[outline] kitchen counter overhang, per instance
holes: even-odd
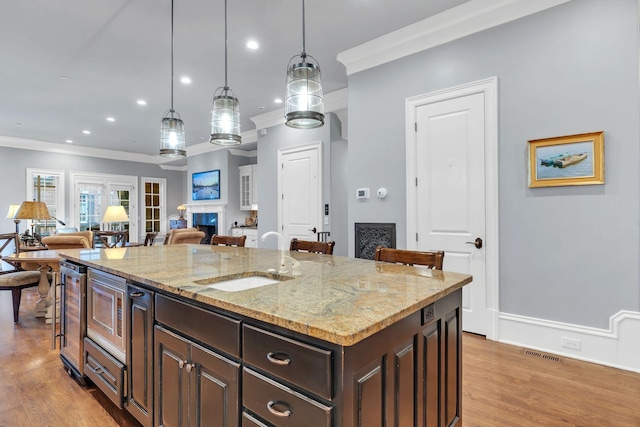
[[[473,279],[468,275],[338,256],[284,251],[285,255],[290,256],[300,262],[299,275],[292,276],[290,265],[287,279],[277,283],[237,292],[221,291],[199,283],[214,283],[224,278],[243,277],[256,272],[262,274],[271,269],[279,269],[282,252],[277,250],[199,245],[158,245],[160,246],[105,249],[76,249],[59,251],[64,258],[93,267],[170,294],[176,295],[342,346],[351,346],[456,291]]]

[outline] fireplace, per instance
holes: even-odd
[[[205,234],[204,238],[202,239],[201,243],[209,243],[213,235],[216,234],[218,218],[218,213],[193,213],[192,218],[192,222],[193,226],[199,230],[204,232]]]
[[[194,203],[192,204],[184,204],[186,211],[184,216],[187,221],[187,227],[197,228],[205,232],[205,237],[202,242],[209,243],[210,239],[213,234],[229,234],[230,228],[225,227],[226,215],[226,204],[216,203]]]
[[[396,248],[396,236],[395,223],[355,223],[355,258],[374,259],[375,250],[378,245],[385,247]]]

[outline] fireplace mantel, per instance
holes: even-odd
[[[194,203],[190,204],[183,204],[186,208],[185,217],[188,227],[193,227],[193,213],[218,213],[218,228],[219,232],[223,232],[226,228],[226,220],[225,216],[226,210],[226,204],[214,203]]]

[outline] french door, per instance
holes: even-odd
[[[120,205],[124,207],[130,221],[122,224],[124,229],[128,230],[130,239],[134,241],[139,240],[138,230],[137,185],[137,177],[99,174],[81,174],[72,172],[71,176],[73,188],[74,199],[71,209],[72,226],[81,231],[89,230],[96,231],[104,229],[102,219],[109,205]]]

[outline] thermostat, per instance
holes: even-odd
[[[356,199],[369,199],[370,195],[370,191],[369,188],[360,188],[356,190]]]

